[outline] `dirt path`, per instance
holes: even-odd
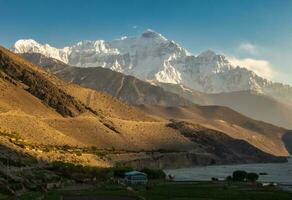
[[[95,101],[95,91],[92,91],[88,94],[86,102],[87,106],[91,107],[90,106],[90,104]]]
[[[135,89],[135,90],[137,93],[139,98],[145,95],[141,94],[139,90],[136,85],[136,79],[133,80],[133,85]]]
[[[116,98],[119,94],[124,85],[124,82],[125,78],[123,75],[121,82],[121,83],[118,89],[117,90],[116,95],[115,93]]]

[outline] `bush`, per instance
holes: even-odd
[[[249,173],[246,175],[246,179],[251,182],[254,182],[258,180],[259,176],[257,173]]]
[[[82,153],[80,152],[76,152],[75,155],[78,156],[82,156]]]
[[[241,182],[246,180],[247,172],[246,171],[238,170],[236,171],[234,171],[232,177],[234,182],[235,181],[240,181]]]
[[[51,163],[50,170],[54,171],[59,173],[59,175],[67,178],[75,179],[79,181],[85,179],[90,179],[95,177],[98,180],[107,180],[112,177],[113,177],[113,171],[109,168],[103,168],[87,166],[78,165],[70,163],[65,163],[60,161],[56,161],[56,162]]]
[[[219,179],[215,177],[212,177],[211,180],[214,181],[219,181]]]
[[[102,181],[106,181],[113,177],[114,175],[113,171],[111,169],[105,168],[95,168],[93,171],[93,176],[98,180]]]
[[[226,179],[226,181],[232,181],[233,180],[232,176],[227,176]]]
[[[146,173],[148,178],[151,179],[165,179],[166,177],[166,175],[163,170],[159,169],[156,170],[152,169],[145,168],[141,171],[145,173]]]
[[[67,145],[63,145],[61,148],[62,150],[67,151],[70,149],[70,146],[66,144]]]
[[[129,167],[117,167],[112,169],[113,171],[114,177],[116,177],[123,178],[125,173],[128,172],[133,171],[133,168]]]

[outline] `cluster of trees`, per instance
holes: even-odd
[[[49,170],[55,171],[56,172],[61,176],[79,181],[83,181],[82,180],[95,178],[95,180],[104,180],[102,181],[108,180],[112,178],[123,178],[125,173],[131,171],[136,170],[130,167],[122,167],[102,168],[89,166],[75,165],[77,164],[67,163],[57,161],[50,164]],[[165,179],[166,175],[163,170],[157,169],[151,169],[145,168],[140,171],[146,173],[148,178],[151,179]]]
[[[250,172],[249,174],[248,172],[241,170],[237,170],[233,172],[232,176],[229,176],[225,179],[228,181],[232,181],[245,182],[243,181],[256,182],[258,180],[259,176],[257,173]]]
[[[160,169],[153,169],[146,168],[142,169],[142,172],[146,174],[147,174],[148,179],[165,179],[166,177],[166,175],[164,171]]]
[[[51,163],[48,169],[55,172],[59,175],[66,178],[72,179],[78,181],[90,180],[94,178],[96,180],[107,180],[114,176],[114,173],[112,169],[108,168],[103,168],[88,166],[84,166],[79,164],[67,163],[59,161],[58,161]]]

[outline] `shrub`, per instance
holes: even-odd
[[[259,176],[257,173],[249,173],[246,175],[246,179],[251,182],[254,182],[258,180]]]
[[[232,176],[234,181],[241,181],[241,182],[246,180],[247,172],[246,171],[238,170],[236,171],[234,171]]]
[[[70,146],[66,144],[67,145],[63,145],[61,148],[62,150],[67,151],[70,149]]]
[[[51,163],[50,170],[58,172],[59,174],[60,175],[67,178],[71,178],[76,180],[81,181],[85,179],[90,179],[94,177],[98,180],[107,180],[112,177],[113,177],[113,171],[109,168],[103,168],[87,166],[78,165],[70,163],[65,163],[60,161],[56,161],[56,162]]]
[[[211,180],[214,181],[219,181],[219,179],[214,177],[212,177]]]
[[[115,167],[117,168],[113,168],[114,177],[118,177],[123,178],[125,173],[128,172],[133,171],[133,168],[129,167]]]
[[[146,173],[148,178],[151,179],[165,179],[166,177],[166,175],[163,170],[159,169],[153,169],[145,168],[141,171],[145,173]]]
[[[104,181],[108,180],[114,176],[113,171],[109,168],[93,168],[92,173],[93,176],[98,180]]]
[[[76,152],[75,155],[78,156],[82,156],[82,153],[80,152]]]
[[[232,176],[227,176],[226,179],[226,181],[232,181],[233,180]]]
[[[98,148],[95,146],[91,146],[90,148],[91,152],[95,152],[94,153],[98,151]]]

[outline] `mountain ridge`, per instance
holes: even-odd
[[[141,108],[128,105],[109,95],[76,85],[62,80],[38,66],[5,49],[0,49],[0,72],[4,75],[0,77],[0,144],[5,146],[12,150],[17,150],[47,162],[59,161],[85,165],[104,167],[116,166],[121,163],[131,164],[142,167],[153,166],[163,168],[168,165],[176,167],[213,164],[268,162],[285,162],[291,140],[282,137],[288,130],[248,118],[230,109],[218,106],[183,106],[177,107],[151,105]],[[84,111],[71,116],[64,116],[51,106],[39,95],[35,95],[34,91],[46,91],[57,105],[65,105],[71,102],[77,102],[84,107]],[[171,117],[184,126],[180,129],[168,126],[174,122]],[[60,92],[72,97],[72,99],[62,99],[58,98]],[[219,150],[223,148],[224,152],[214,151],[209,146],[215,146]],[[28,80],[23,79],[27,74],[36,74],[35,78],[29,76]],[[193,135],[185,135],[185,128]],[[17,74],[11,72],[18,68]],[[41,80],[47,84],[39,84]],[[34,85],[33,91],[28,90]],[[159,157],[153,156],[158,153]]]
[[[230,108],[254,119],[260,120],[284,127],[288,128],[292,128],[292,107],[279,102],[265,95],[252,91],[242,91],[226,93],[213,94],[209,94],[195,91],[182,85],[161,83],[156,81],[151,83],[142,81],[131,76],[121,74],[121,73],[105,68],[97,67],[92,68],[76,67],[70,66],[58,60],[36,53],[26,53],[19,55],[34,63],[41,66],[64,80],[99,91],[105,92],[120,99],[121,100],[133,105],[142,104],[146,104],[168,106],[191,106],[195,104],[204,105],[218,105],[230,107]]]
[[[244,67],[234,66],[229,62],[225,56],[217,54],[209,50],[204,52],[197,56],[191,54],[177,43],[164,37],[159,33],[148,30],[137,37],[123,38],[110,41],[99,40],[93,41],[82,41],[70,47],[59,49],[47,45],[42,45],[32,40],[19,40],[11,49],[16,53],[41,53],[45,55],[62,61],[70,65],[80,67],[102,67],[111,69],[128,75],[132,75],[140,79],[148,81],[157,81],[165,83],[171,83],[184,85],[197,91],[209,93],[233,92],[237,91],[252,90],[272,97],[282,102],[292,105],[292,88],[291,86],[273,82],[259,76]]]
[[[130,104],[153,104],[169,106],[186,105],[190,106],[194,104],[187,100],[174,93],[168,92],[161,88],[147,82],[142,81],[132,76],[113,71],[109,69],[100,67],[94,68],[88,68],[76,67],[70,66],[58,60],[47,57],[41,54],[31,53],[19,54],[26,59],[38,65],[51,72],[60,78],[71,83],[73,83],[99,91],[105,92],[121,100]]]
[[[267,122],[290,129],[292,128],[292,106],[279,101],[271,97],[251,90],[247,91],[240,91],[225,93],[209,94],[195,91],[189,88],[181,87],[180,85],[160,83],[155,82],[157,85],[163,88],[168,91],[175,93],[196,104],[203,105],[215,105],[226,106],[245,115],[255,119],[261,120]]]
[[[190,120],[194,123],[208,124],[212,129],[217,129],[226,133],[230,133],[234,137],[238,137],[232,132],[235,130],[231,130],[226,127],[242,127],[249,130],[253,132],[262,132],[266,134],[269,132],[269,136],[273,137],[273,133],[279,132],[279,130],[283,131],[285,129],[274,129],[273,125],[262,122],[257,121],[243,117],[240,114],[233,111],[231,109],[220,106],[182,106],[174,105],[176,106],[169,105],[165,106],[153,105],[148,105],[144,104],[144,105],[137,106],[138,108],[154,117],[158,117],[158,119],[167,119]],[[71,76],[70,70],[75,68],[79,69],[78,67],[74,67],[63,64],[59,61],[47,57],[40,54],[21,54],[26,58],[31,61],[41,65],[46,69],[54,73],[61,78],[64,78],[69,72],[69,75],[66,79],[70,80],[71,82],[75,82],[75,76]],[[108,75],[102,73],[106,72],[112,74],[121,74],[117,72],[108,69],[98,68],[93,68],[96,72],[100,73],[98,81],[96,79],[94,74],[92,81],[97,85],[104,82],[100,77],[108,77]],[[102,87],[108,88],[111,87],[111,82],[101,87],[101,91],[106,91],[106,89],[102,89]],[[91,72],[87,74],[91,74],[92,68],[81,68],[85,71]],[[92,86],[87,84],[81,80],[81,85],[83,82],[84,86],[90,87]],[[117,84],[112,91],[116,91],[119,86]],[[61,64],[61,68],[58,64],[54,64],[55,62]],[[205,98],[205,94],[199,94]],[[85,80],[87,76],[82,76]],[[186,88],[184,89],[186,90],[192,91]],[[273,139],[277,140],[280,138],[275,138]],[[145,82],[145,84],[151,85],[150,84]],[[99,90],[97,86],[95,89]],[[252,136],[255,133],[251,133]],[[257,135],[252,137],[258,137]],[[79,73],[77,77],[80,75]],[[259,124],[266,124],[262,125]]]

